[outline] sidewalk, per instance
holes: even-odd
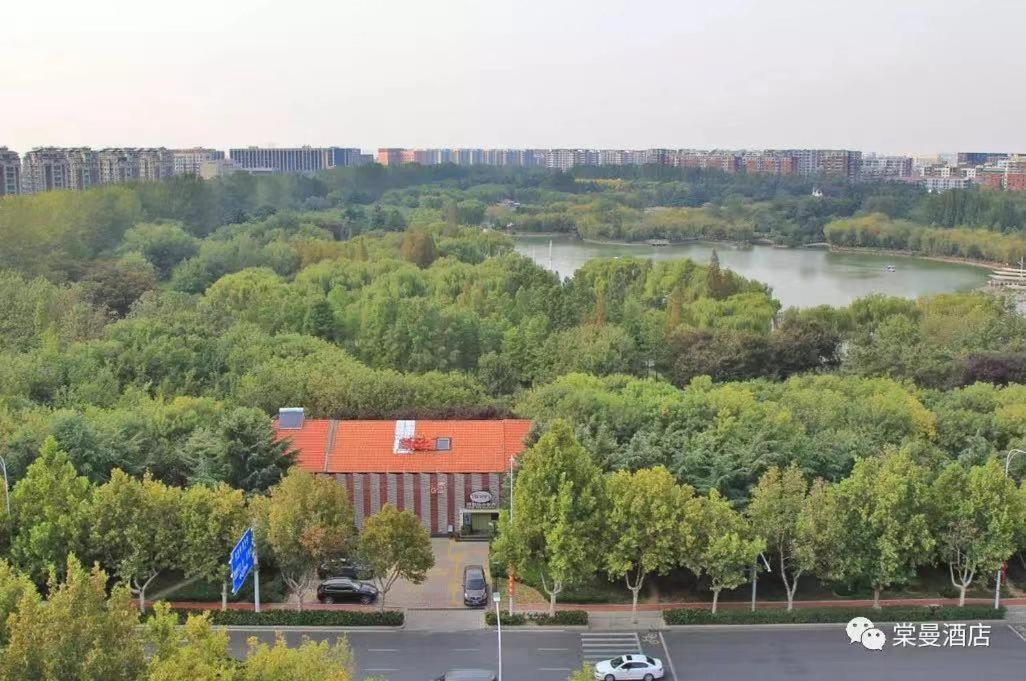
[[[584,610],[594,613],[631,613],[631,604],[590,604],[556,603],[556,610]],[[795,609],[818,607],[873,607],[872,599],[824,600],[809,600],[795,601]],[[958,598],[917,598],[913,599],[880,599],[880,606],[903,606],[958,605]],[[679,602],[675,603],[638,604],[639,619],[641,613],[650,613],[679,608],[694,609],[711,609],[711,602]],[[378,605],[324,605],[315,601],[304,604],[304,610],[350,610],[377,611]],[[220,610],[221,602],[169,601],[173,608],[200,610]],[[1026,606],[1026,598],[1004,598],[1000,603],[1020,613],[1026,621]],[[515,611],[520,612],[548,612],[548,605],[537,603],[519,605],[515,603]],[[726,602],[720,601],[719,610],[750,609],[750,601]],[[757,601],[757,609],[786,609],[786,601]],[[294,605],[283,603],[262,603],[262,609],[295,609]],[[253,610],[253,603],[228,603],[228,610]],[[993,604],[992,598],[966,598],[966,604]],[[386,601],[386,609],[397,609],[390,601]],[[507,604],[503,601],[504,610]],[[454,610],[463,610],[458,607]]]

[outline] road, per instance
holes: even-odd
[[[1026,665],[1026,642],[1006,624],[996,624],[990,630],[989,647],[943,648],[896,648],[890,640],[883,651],[869,651],[858,645],[849,645],[842,624],[835,629],[755,629],[744,627],[713,630],[672,630],[661,634],[600,632],[508,630],[503,632],[503,681],[565,681],[571,670],[579,667],[584,659],[592,660],[640,650],[672,664],[679,677],[665,676],[669,681],[803,681],[887,681],[963,681],[974,678],[1019,678]],[[448,668],[496,668],[496,632],[479,630],[463,632],[432,633],[412,632],[353,632],[346,634],[355,652],[361,678],[368,676],[395,681],[429,681]],[[244,656],[246,637],[254,635],[267,642],[273,641],[273,632],[231,631],[232,652]],[[311,630],[307,635],[314,640],[334,640],[339,634],[328,635]],[[290,644],[297,644],[304,634],[290,632],[285,637]],[[880,627],[892,638],[890,624]]]

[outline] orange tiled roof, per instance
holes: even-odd
[[[451,438],[451,451],[415,451],[408,453],[394,453],[396,421],[389,420],[337,421],[306,419],[301,429],[276,429],[279,438],[288,438],[299,452],[297,462],[303,469],[316,472],[345,473],[455,472],[474,473],[502,472],[508,468],[510,456],[519,454],[524,448],[523,441],[532,426],[531,421],[514,419],[482,421],[432,420],[416,420],[414,434],[415,438]]]

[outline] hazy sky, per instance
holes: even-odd
[[[1026,150],[1026,3],[1022,0],[368,0],[178,0],[158,3],[144,0],[25,0],[6,2],[0,18],[0,143],[21,151],[40,145],[140,146],[335,145],[346,146],[643,147],[841,147],[886,151]]]

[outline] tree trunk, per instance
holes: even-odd
[[[145,592],[148,587],[159,574],[159,573],[154,573],[150,576],[141,584],[135,579],[132,580],[138,595],[139,609],[140,613],[145,613]]]
[[[881,588],[874,588],[873,593],[873,609],[880,609],[880,598]]]
[[[959,588],[960,591],[959,596],[959,601],[958,606],[963,607],[965,603],[966,593],[967,589],[967,585],[963,584]]]
[[[781,576],[785,589],[787,600],[787,612],[792,612],[794,605],[794,597],[796,593],[799,579],[803,570],[798,569],[790,580],[788,579],[786,565],[783,550],[779,554]]]
[[[717,613],[718,605],[718,598],[721,588],[713,588],[713,595],[712,608],[711,612],[715,615]]]
[[[226,579],[222,581],[221,598],[221,611],[224,612],[227,610],[228,584]]]
[[[552,617],[555,615],[555,607],[557,594],[555,590],[550,593],[549,616]]]
[[[639,594],[644,582],[645,575],[641,572],[639,566],[639,574],[634,584],[631,583],[629,571],[625,578],[626,584],[632,595],[632,623],[636,624],[638,622],[637,613],[637,609]]]

